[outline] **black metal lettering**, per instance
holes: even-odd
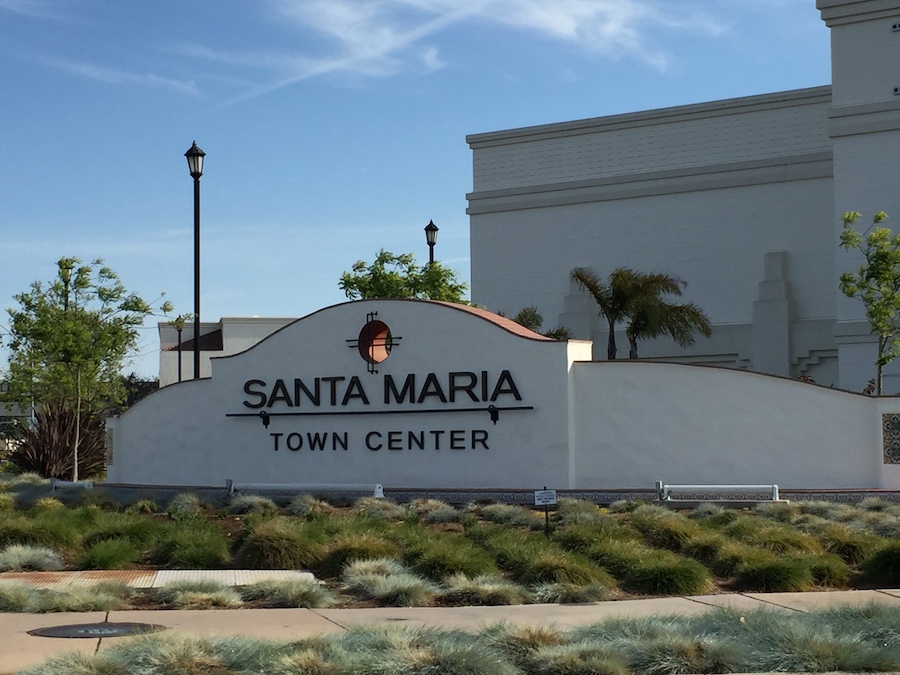
[[[327,437],[327,433],[314,433],[306,432],[307,440],[310,450],[324,450]]]
[[[314,392],[310,391],[301,379],[295,377],[294,382],[294,401],[296,406],[300,406],[301,402],[301,390],[314,406],[320,406],[320,379],[315,377],[314,384]]]
[[[489,449],[487,442],[488,438],[488,430],[472,430],[471,435],[471,445],[472,449],[475,449],[476,444],[481,444],[484,449],[487,450]]]
[[[503,370],[500,375],[496,384],[490,400],[492,402],[496,401],[499,396],[505,394],[512,394],[517,401],[521,401],[522,398],[508,370]]]
[[[330,403],[332,406],[337,405],[337,383],[342,381],[347,378],[340,376],[333,376],[331,377],[325,377],[321,378],[322,381],[330,384]]]
[[[400,431],[388,431],[388,449],[393,451],[397,451],[402,450],[402,435]]]
[[[408,446],[411,450],[414,443],[420,450],[424,450],[425,436],[423,431],[419,431],[417,436],[417,432],[409,431],[408,434]]]
[[[266,404],[267,399],[266,394],[262,391],[256,391],[250,388],[252,385],[258,385],[264,389],[266,386],[266,382],[258,379],[245,381],[244,388],[245,394],[258,397],[259,399],[257,403],[252,403],[247,400],[243,400],[243,405],[249,408],[258,409],[264,407]]]
[[[272,407],[277,402],[284,402],[289,406],[293,406],[292,400],[283,380],[278,378],[273,386],[272,391],[267,404],[267,407]]]
[[[384,381],[384,404],[391,404],[391,395],[393,395],[395,402],[400,403],[404,402],[404,399],[408,397],[410,403],[415,403],[415,374],[408,374],[399,393],[390,374],[386,374]]]
[[[295,452],[300,450],[303,446],[303,438],[301,433],[293,432],[286,437],[286,445],[288,449]]]
[[[440,450],[440,436],[446,432],[443,430],[432,430],[428,432],[434,437],[435,443],[435,450]]]
[[[465,430],[450,430],[450,446],[451,450],[462,450],[466,449],[465,442]]]
[[[358,376],[352,376],[342,401],[341,405],[347,405],[350,399],[357,398],[361,400],[366,405],[370,404],[368,398],[364,390],[361,382]]]
[[[457,392],[465,392],[472,401],[478,402],[479,400],[477,396],[473,391],[477,383],[477,375],[472,372],[460,371],[462,372],[451,372],[449,375],[449,396],[450,402],[455,402]],[[467,379],[469,382],[457,383],[461,379]]]
[[[437,396],[441,402],[446,403],[447,401],[446,397],[442,389],[437,377],[434,373],[429,373],[426,377],[425,382],[419,395],[417,403],[421,403],[428,397]]]
[[[336,432],[332,432],[332,450],[336,452],[337,448],[339,444],[344,451],[348,450],[348,432],[344,431],[342,435],[341,435]]]
[[[366,446],[369,450],[373,451],[377,451],[382,448],[382,444],[380,443],[381,435],[379,432],[373,431],[367,434],[365,440]],[[377,446],[373,447],[370,441],[373,437],[377,438],[379,442]]]
[[[279,448],[279,441],[280,437],[284,435],[283,433],[270,433],[270,435],[274,440],[274,451],[278,452]]]

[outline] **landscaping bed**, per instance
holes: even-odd
[[[657,505],[622,502],[603,509],[584,501],[561,500],[550,521],[550,537],[544,535],[544,513],[509,504],[473,504],[457,507],[435,500],[416,500],[405,505],[366,497],[343,507],[304,494],[284,506],[254,495],[235,496],[223,509],[204,503],[193,493],[178,494],[164,505],[145,499],[122,505],[97,490],[50,494],[47,484],[33,476],[0,476],[0,571],[69,569],[307,569],[322,583],[296,583],[237,589],[209,585],[137,592],[108,584],[99,592],[68,600],[52,591],[33,591],[0,581],[0,611],[50,611],[136,607],[308,606],[313,607],[502,605],[541,602],[584,602],[628,598],[741,591],[768,592],[847,588],[900,587],[900,505],[874,498],[851,504],[815,502],[770,503],[743,510],[727,510],[709,503],[687,512],[671,511]]]

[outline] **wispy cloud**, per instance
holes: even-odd
[[[333,45],[332,54],[322,57],[289,57],[240,55],[235,57],[248,67],[259,66],[267,61],[277,74],[272,81],[225,102],[223,107],[271,92],[301,81],[328,74],[347,73],[367,77],[385,77],[411,67],[435,70],[446,65],[434,43],[441,32],[467,22],[493,25],[506,30],[527,32],[552,40],[563,41],[609,58],[634,58],[660,70],[669,64],[666,52],[654,44],[653,34],[660,29],[709,34],[721,31],[721,25],[704,12],[695,9],[691,0],[683,0],[676,5],[658,0],[468,0],[464,2],[457,0],[269,0],[269,5],[279,20],[313,33]],[[229,57],[219,53],[218,57],[225,63]]]
[[[58,68],[98,82],[115,85],[135,85],[147,87],[168,89],[192,95],[198,95],[202,92],[193,81],[178,80],[160,76],[150,73],[135,73],[111,68],[81,61],[47,60],[48,64]]]
[[[58,3],[53,0],[0,0],[0,12],[7,11],[26,16],[37,18],[53,18],[59,16],[59,8]]]

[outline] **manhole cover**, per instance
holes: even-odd
[[[122,622],[103,622],[45,627],[28,631],[28,634],[43,637],[66,638],[102,638],[132,635],[155,632],[167,629],[166,626],[144,623]]]

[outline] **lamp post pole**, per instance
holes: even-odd
[[[193,379],[199,379],[200,375],[200,177],[202,176],[205,153],[193,142],[191,148],[185,153],[191,176],[194,180],[194,320],[193,343]]]
[[[426,241],[429,248],[429,264],[434,263],[434,247],[436,243],[437,236],[439,229],[433,222],[433,220],[430,220],[428,225],[424,229],[426,237]]]

